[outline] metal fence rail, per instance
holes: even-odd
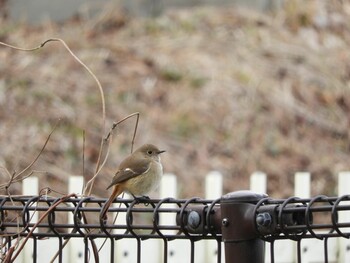
[[[257,214],[256,218],[257,224],[257,228],[262,238],[266,240],[271,240],[281,238],[287,238],[297,240],[304,238],[313,238],[322,239],[332,237],[339,237],[350,238],[350,222],[341,222],[342,216],[350,210],[350,195],[346,195],[339,197],[329,197],[321,195],[308,199],[301,199],[296,197],[292,197],[285,200],[262,199],[256,206]]]
[[[300,244],[302,240],[312,238],[324,240],[324,262],[328,262],[327,247],[329,238],[337,237],[350,239],[350,221],[345,220],[350,212],[350,195],[335,197],[317,196],[313,198],[305,199],[294,197],[278,200],[248,191],[240,191],[228,194],[216,200],[208,200],[199,198],[185,199],[166,198],[162,199],[120,199],[116,200],[114,206],[110,208],[106,218],[100,218],[100,213],[105,204],[106,200],[92,197],[84,197],[68,196],[61,198],[56,198],[37,196],[0,197],[0,225],[2,245],[1,249],[3,260],[10,262],[20,253],[28,237],[34,241],[33,250],[33,258],[36,262],[36,241],[46,238],[56,238],[58,242],[58,261],[62,263],[64,243],[71,239],[84,239],[86,246],[84,256],[85,263],[92,260],[87,244],[101,238],[106,238],[112,244],[121,239],[135,239],[137,248],[137,261],[142,263],[141,252],[141,245],[144,240],[151,239],[158,239],[162,241],[163,262],[168,262],[168,243],[177,239],[184,239],[190,241],[191,251],[190,262],[195,262],[195,243],[200,240],[209,239],[217,241],[217,262],[221,262],[221,245],[225,244],[225,256],[226,262],[265,262],[264,251],[265,242],[271,243],[271,262],[275,262],[274,249],[274,241],[282,239],[288,239],[297,241],[298,262],[301,262],[301,248]],[[162,223],[162,216],[173,217],[173,224]],[[114,262],[114,250],[110,248],[110,262]],[[95,248],[94,253],[95,261],[98,256],[98,252]],[[35,223],[33,219],[36,213],[38,217]],[[113,220],[118,217],[117,223]]]
[[[98,238],[106,237],[115,239],[126,238],[138,238],[142,239],[153,238],[171,239],[178,238],[200,239],[207,238],[220,238],[209,234],[205,231],[204,226],[209,225],[204,222],[200,222],[198,227],[202,229],[196,229],[197,233],[190,233],[192,229],[191,224],[197,224],[189,220],[193,217],[198,218],[202,216],[204,221],[206,212],[213,216],[218,205],[217,201],[200,199],[198,198],[187,200],[174,199],[170,198],[162,199],[143,199],[139,200],[129,199],[119,199],[115,201],[115,206],[109,209],[110,216],[107,220],[99,218],[100,212],[106,199],[102,199],[89,197],[83,198],[70,198],[64,199],[64,203],[51,209],[50,208],[61,199],[38,197],[4,197],[0,198],[1,234],[27,236],[30,231],[33,237],[57,237],[68,238],[75,237]],[[176,224],[172,225],[161,225],[159,222],[159,214],[168,213],[173,214],[176,219]],[[31,221],[31,214],[34,212],[48,212],[46,216],[47,220],[37,224]],[[57,222],[58,214],[71,213],[73,216],[73,222],[67,223]],[[111,222],[113,214],[118,214],[125,217],[125,224],[116,225]],[[138,218],[141,216],[147,218],[151,217],[153,219],[143,223],[135,222],[134,218]],[[9,218],[9,214],[18,214],[16,220]],[[168,233],[162,233],[168,230],[176,230],[177,232],[172,234]],[[169,204],[175,204],[177,208],[165,208]],[[122,233],[118,233],[110,230],[122,230]],[[22,231],[17,231],[19,227]],[[35,227],[37,231],[33,231]]]
[[[323,251],[318,252],[323,255],[323,262],[331,262],[328,255],[329,249],[329,238],[340,237],[349,239],[350,235],[350,195],[345,195],[338,197],[328,197],[323,195],[319,195],[312,198],[304,199],[293,197],[283,200],[275,200],[267,198],[260,200],[257,204],[255,209],[256,223],[257,230],[261,239],[270,242],[271,246],[270,245],[271,262],[275,262],[274,254],[275,240],[288,239],[296,241],[297,262],[302,262],[302,248],[301,243],[303,240],[312,238],[323,241]],[[339,262],[347,262],[344,258]]]

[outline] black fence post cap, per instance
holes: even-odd
[[[221,201],[221,203],[231,202],[248,203],[255,203],[264,198],[268,197],[268,195],[264,193],[258,193],[248,190],[239,190],[241,191],[237,191],[229,193],[228,193],[222,196]]]

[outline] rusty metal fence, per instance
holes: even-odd
[[[350,212],[350,195],[338,197],[328,197],[322,195],[307,199],[293,197],[286,199],[272,199],[265,195],[246,191],[238,191],[223,196],[215,200],[207,200],[199,198],[183,199],[166,198],[162,199],[118,199],[109,210],[107,218],[100,218],[100,213],[107,200],[91,197],[78,197],[73,195],[60,198],[54,198],[42,196],[20,196],[11,198],[4,196],[0,198],[1,255],[3,262],[14,262],[21,253],[28,240],[32,240],[32,262],[37,262],[37,256],[44,251],[38,251],[36,244],[41,239],[54,239],[58,240],[56,262],[64,262],[63,255],[66,243],[74,239],[83,239],[85,245],[83,258],[84,262],[99,262],[99,249],[95,244],[95,240],[106,239],[110,245],[109,262],[116,262],[113,246],[123,239],[136,239],[137,262],[145,262],[141,255],[142,244],[145,240],[156,239],[161,240],[162,262],[168,262],[169,243],[178,239],[188,239],[191,253],[188,262],[195,262],[195,247],[198,241],[209,239],[217,242],[217,262],[221,262],[224,257],[226,262],[254,263],[265,262],[265,243],[270,243],[270,262],[276,262],[274,247],[275,241],[283,239],[295,240],[297,247],[297,262],[301,262],[301,242],[305,239],[316,239],[323,240],[324,246],[322,253],[324,262],[330,262],[328,258],[328,245],[330,238],[350,238],[350,221],[344,220]],[[163,215],[174,218],[173,224],[162,224]],[[33,214],[39,214],[37,221],[33,222]],[[68,215],[72,215],[72,220],[66,224]],[[114,217],[118,217],[117,223]]]

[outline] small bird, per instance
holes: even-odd
[[[114,186],[113,191],[100,215],[104,219],[107,211],[114,199],[124,191],[128,192],[136,198],[136,196],[142,196],[155,189],[158,185],[163,172],[162,165],[160,161],[160,154],[166,151],[159,150],[154,144],[144,144],[121,162],[117,171],[113,177],[111,184],[106,188],[108,189]]]

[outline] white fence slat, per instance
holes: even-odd
[[[59,247],[59,240],[56,238],[47,238],[49,239],[39,240],[37,242],[37,262],[50,262],[54,256],[57,252]],[[67,256],[68,255],[63,255],[63,262],[69,262]],[[58,262],[58,256],[55,261],[53,262]],[[31,261],[27,261],[29,262],[33,262],[32,259]]]
[[[274,257],[275,263],[295,263],[294,255],[294,251],[293,247],[295,242],[288,240],[276,240],[274,243]],[[270,251],[270,243],[266,242],[265,243],[265,263],[269,263],[271,262]],[[291,246],[292,244],[292,248],[291,250]]]
[[[310,198],[311,189],[310,186],[311,176],[309,172],[297,172],[295,175],[295,176],[294,195],[301,198]]]
[[[189,244],[187,240],[174,240],[169,242],[168,243],[168,262],[170,263],[175,262],[173,263],[180,262],[186,262],[190,255]],[[168,174],[163,175],[161,183],[160,192],[160,198],[164,198],[169,197],[177,198],[177,177],[173,174]],[[176,222],[176,215],[173,213],[160,213],[160,225],[174,225]],[[162,253],[163,249],[163,242],[160,242],[160,247],[159,251],[161,255],[161,263],[164,257]],[[168,208],[175,208],[178,207],[174,204],[165,204],[161,207]],[[162,233],[167,234],[174,234],[177,232],[174,230],[168,230],[166,231],[162,231]]]
[[[311,191],[310,186],[310,184],[311,176],[309,172],[296,172],[294,176],[294,196],[296,196],[302,198],[310,198]],[[322,249],[323,242],[321,242],[322,244],[316,242],[314,243],[310,243],[309,241],[303,242],[306,240],[303,240],[301,244],[302,249],[301,250],[301,254],[302,262],[308,262],[313,255],[314,251],[318,251],[318,258],[324,254],[319,252],[324,250]],[[290,240],[291,246],[295,252],[293,257],[296,262],[296,246],[295,242],[291,241]],[[309,246],[313,244],[316,246],[312,247]]]
[[[84,179],[82,176],[71,176],[69,177],[68,188],[68,193],[72,193],[81,194],[83,189]]]
[[[22,187],[22,191],[23,195],[34,196],[38,195],[39,193],[39,182],[38,177],[32,176],[23,180]],[[33,256],[33,242],[30,238],[24,248],[23,253],[21,253],[19,258],[15,261],[18,262],[24,262],[22,263],[32,262]],[[35,212],[30,212],[31,222],[35,224],[38,220],[38,212],[34,213]],[[37,232],[37,230],[34,231]]]
[[[115,258],[115,262],[125,263],[132,262],[136,262],[137,260],[137,243],[135,239],[126,238],[124,239],[117,240],[114,242]],[[114,213],[113,217],[117,216],[117,218],[115,224],[118,225],[126,225],[126,212],[119,212],[118,214]],[[124,195],[119,196],[119,198],[128,199],[132,199],[132,196],[126,193],[122,194]],[[122,229],[114,229],[113,232],[115,233],[122,234],[126,231]],[[119,204],[114,204],[112,205],[119,208]],[[125,206],[121,204],[121,208],[125,208]]]
[[[208,199],[216,199],[221,197],[222,195],[223,181],[223,177],[221,173],[217,171],[210,171],[212,172],[208,173],[205,179],[205,197]]]
[[[147,263],[152,263],[163,262],[163,260],[161,261],[160,262],[161,252],[163,248],[160,243],[162,241],[159,239],[149,239],[141,242],[141,261]]]
[[[325,262],[324,244],[324,240],[314,239],[303,239],[301,242],[301,262],[306,263]],[[337,262],[337,240],[334,238],[329,238],[328,241],[328,262]]]
[[[39,182],[38,177],[29,177],[23,180],[22,188],[22,191],[23,195],[30,196],[35,196],[39,194]],[[31,222],[36,223],[38,219],[38,213],[36,212],[37,213],[30,212]]]
[[[190,248],[190,241],[185,239],[175,239],[173,240],[168,242],[168,263],[188,262],[189,262],[190,257],[191,253]]]
[[[291,240],[277,240],[275,241],[274,254],[276,263],[291,263],[296,262],[296,243]],[[310,197],[310,177],[311,179],[310,173],[306,172],[297,172],[294,177],[295,178],[294,183],[295,183],[294,188],[294,195],[298,197],[305,198]],[[266,248],[266,258],[267,262],[270,262],[270,248],[268,245]]]
[[[324,241],[320,242],[319,240],[312,240],[308,239],[301,242],[301,256],[302,262],[312,262],[312,259],[317,262],[317,261],[324,262],[324,253],[320,253],[320,251],[323,251]],[[310,198],[311,192],[311,187],[310,189],[311,181],[311,176],[309,172],[295,172],[294,183],[295,181],[294,188],[294,196],[302,198]]]
[[[137,240],[132,238],[124,238],[126,239],[117,240],[115,243],[116,252],[117,260],[114,262],[126,263],[133,262],[137,262],[137,249],[136,251],[137,245]],[[143,262],[147,263],[148,261],[147,260],[143,261]]]
[[[95,238],[94,241],[98,249],[100,249],[103,243],[103,246],[99,253],[99,262],[111,262],[110,257],[111,247],[111,243],[109,239],[108,238],[104,244],[105,238]],[[88,262],[95,262],[92,250],[89,241],[89,246],[90,252],[89,250],[90,261]]]
[[[175,175],[173,174],[164,174],[162,177],[160,188],[160,198],[164,198],[168,197],[177,198],[177,179]],[[176,218],[174,213],[161,213],[160,216],[160,224],[163,225],[172,225],[176,224]],[[163,204],[162,207],[165,208],[175,208],[178,206],[175,204]],[[177,232],[173,230],[172,230],[165,230],[161,233],[168,234],[172,234]]]
[[[264,173],[260,171],[259,171],[252,173],[250,177],[250,190],[257,193],[266,193],[267,191],[267,175]],[[270,262],[270,244],[266,242],[265,245],[265,262]],[[280,246],[280,244],[276,244],[275,246]]]
[[[160,194],[160,198],[172,197],[175,198],[177,197],[177,176],[171,173],[165,173],[162,177],[160,185],[160,190],[159,188]]]
[[[30,196],[34,195],[38,195],[39,191],[39,182],[38,177],[31,176],[23,180],[22,187],[22,189],[23,195],[27,195]]]
[[[124,239],[116,240],[114,243],[116,262],[124,263],[133,262],[137,262],[137,243],[136,239],[126,238]],[[126,225],[126,212],[120,212],[117,217],[116,221],[116,225]],[[122,194],[119,198],[123,197],[125,199],[130,199],[134,198],[130,195],[126,193],[124,193],[124,197]],[[115,233],[119,233],[121,234],[125,232],[125,230],[121,229],[115,229],[113,230]],[[113,204],[113,206],[119,206],[119,204]],[[124,204],[120,207],[125,208]],[[113,215],[115,216],[118,214],[116,213]]]
[[[257,171],[259,172],[254,172],[250,177],[250,190],[257,193],[266,193],[267,191],[267,177],[265,173],[261,172]]]
[[[195,261],[199,263],[202,262],[210,263],[213,262],[217,262],[217,242],[214,240],[205,240],[202,242],[196,242],[196,248]],[[205,181],[205,195],[206,199],[216,199],[222,197],[223,187],[223,176],[220,172],[216,171],[212,171],[207,174]],[[221,262],[225,262],[224,257],[224,247],[222,244],[222,257]]]
[[[350,194],[350,171],[343,171],[338,174],[338,195],[340,196],[348,194]]]
[[[69,258],[69,262],[83,263],[84,261],[84,242],[82,238],[71,238],[68,243],[67,247]],[[68,194],[72,193],[81,194],[83,186],[84,181],[82,176],[71,176],[69,177],[68,186]],[[68,221],[71,225],[74,222],[72,213],[68,213]]]

